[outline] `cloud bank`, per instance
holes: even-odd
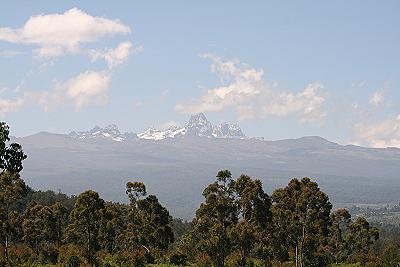
[[[88,53],[93,62],[99,59],[103,59],[107,62],[109,69],[111,69],[118,65],[119,65],[126,61],[130,54],[133,53],[140,52],[143,48],[142,46],[134,48],[132,43],[128,41],[119,44],[116,48],[112,49],[94,50],[92,50]]]
[[[321,120],[326,116],[322,106],[326,99],[322,92],[323,87],[322,84],[315,82],[308,85],[300,92],[283,91],[278,89],[276,82],[268,82],[264,80],[264,71],[256,69],[237,60],[224,60],[217,56],[212,54],[205,54],[200,57],[212,60],[211,67],[211,71],[219,77],[220,81],[220,86],[208,90],[199,98],[179,103],[175,106],[175,110],[187,113],[210,112],[219,112],[231,107],[235,110],[239,120],[258,118],[264,118],[270,116],[284,117],[289,116],[294,116],[302,122]]]
[[[37,46],[33,51],[35,55],[46,58],[53,57],[58,57],[70,53],[79,53],[82,44],[94,42],[106,36],[121,34],[130,34],[131,28],[117,20],[112,20],[100,17],[92,16],[76,8],[65,11],[63,14],[43,14],[30,17],[22,27],[16,28],[0,27],[0,39],[7,42],[24,44]]]
[[[52,91],[44,92],[37,94],[36,97],[40,105],[48,112],[64,107],[73,106],[75,110],[79,110],[85,107],[94,106],[98,106],[107,104],[108,98],[107,94],[110,81],[110,76],[108,72],[85,71],[65,82],[56,82],[55,87]]]
[[[361,122],[354,125],[353,130],[355,137],[359,140],[366,143],[370,146],[379,148],[390,147],[400,147],[400,113],[396,116],[392,116],[380,121]]]

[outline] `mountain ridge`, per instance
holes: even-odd
[[[219,124],[215,126],[211,124],[203,113],[197,113],[199,114],[192,115],[187,123],[182,127],[175,125],[170,126],[165,130],[161,130],[151,127],[140,133],[129,132],[121,133],[115,124],[111,124],[103,128],[96,126],[88,131],[73,131],[68,134],[71,138],[78,139],[108,138],[114,141],[119,142],[134,138],[159,141],[164,139],[182,137],[186,135],[189,136],[205,137],[210,138],[247,138],[240,127],[236,124],[225,122]]]
[[[235,177],[243,173],[261,179],[267,192],[271,189],[283,186],[293,177],[301,178],[307,176],[317,181],[321,188],[329,194],[333,203],[387,203],[398,202],[400,163],[400,149],[388,148],[369,148],[333,143],[321,137],[311,136],[273,141],[250,138],[221,138],[185,135],[181,138],[165,138],[161,140],[144,139],[133,137],[117,142],[112,137],[103,135],[104,131],[95,128],[90,134],[90,138],[72,138],[67,134],[40,133],[26,137],[12,138],[12,142],[20,143],[28,157],[24,164],[23,177],[33,189],[51,189],[55,191],[59,189],[68,194],[76,194],[88,189],[96,190],[103,195],[105,199],[117,201],[126,201],[124,188],[127,181],[143,181],[150,190],[160,196],[160,200],[170,208],[174,215],[189,219],[202,200],[201,190],[208,184],[214,181],[215,174],[222,169],[230,169]],[[116,139],[119,134],[114,127],[107,127],[108,133],[114,132]]]

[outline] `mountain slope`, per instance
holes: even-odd
[[[196,127],[194,132],[208,133],[202,136],[186,134],[170,138],[153,139],[137,138],[126,138],[122,141],[116,141],[112,138],[103,137],[91,138],[77,138],[66,135],[42,133],[14,140],[22,144],[28,156],[23,174],[28,184],[35,188],[61,190],[67,193],[76,194],[89,188],[97,190],[107,199],[118,201],[126,201],[124,186],[127,181],[138,180],[144,181],[148,187],[148,192],[156,193],[171,210],[174,215],[190,219],[202,199],[201,193],[205,186],[213,181],[218,169],[230,169],[236,177],[242,172],[262,179],[267,193],[279,186],[284,186],[291,178],[308,176],[318,181],[323,190],[327,192],[334,203],[364,203],[399,202],[400,149],[378,149],[339,145],[318,137],[311,137],[274,141],[265,141],[249,138],[217,138],[209,136],[209,125],[204,123],[206,130],[200,130]]]

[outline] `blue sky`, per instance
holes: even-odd
[[[117,4],[106,1],[38,1],[33,4],[28,1],[12,1],[0,5],[0,117],[10,124],[14,135],[22,136],[42,131],[49,131],[62,133],[115,123],[123,131],[140,132],[151,126],[162,128],[173,123],[183,125],[191,113],[204,112],[211,122],[231,121],[239,123],[248,136],[263,136],[270,140],[316,135],[344,144],[351,143],[375,147],[400,146],[400,15],[400,3],[396,1],[255,1],[249,3],[234,1],[141,1],[122,1]]]

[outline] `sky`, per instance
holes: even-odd
[[[0,120],[8,122],[14,136],[24,136],[43,131],[66,133],[75,130],[87,130],[97,125],[117,124],[122,132],[142,132],[149,127],[164,128],[174,124],[183,126],[192,114],[204,112],[212,124],[227,121],[239,124],[246,135],[273,140],[317,135],[338,143],[377,147],[400,146],[400,15],[400,1],[195,1],[95,1],[39,1],[2,1],[0,11]]]

